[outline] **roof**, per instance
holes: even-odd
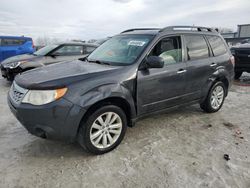
[[[11,39],[9,38],[14,39],[31,39],[31,37],[19,36],[0,36],[0,38],[8,38]]]
[[[245,43],[247,44],[238,44],[234,46],[231,47],[231,49],[235,49],[239,48],[243,49],[242,48],[250,49],[250,43]]]
[[[172,33],[192,33],[213,34],[218,34],[218,32],[214,29],[206,27],[198,26],[167,26],[169,27],[161,28],[139,28],[129,29],[122,32],[121,34],[147,34],[156,35],[160,33],[167,33],[165,32]]]
[[[237,26],[250,26],[250,24],[240,24]]]
[[[125,32],[122,32],[122,34],[144,34],[155,35],[159,33],[160,29],[158,30],[133,30]]]
[[[97,47],[98,45],[91,43],[77,42],[60,42],[62,43],[58,43],[58,45],[81,45],[86,46],[84,45],[89,46]]]

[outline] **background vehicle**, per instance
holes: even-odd
[[[21,55],[6,59],[6,60],[1,63],[1,72],[3,77],[10,81],[14,79],[15,75],[24,71],[50,64],[57,63],[63,61],[68,61],[75,60],[86,57],[89,54],[98,46],[93,44],[79,43],[62,43],[64,44],[49,45],[37,51],[33,54],[31,54]]]
[[[8,102],[13,113],[29,132],[40,137],[73,141],[77,140],[87,151],[97,154],[101,154],[110,151],[120,144],[125,134],[127,126],[133,126],[137,120],[151,114],[156,114],[174,108],[195,103],[199,103],[203,110],[210,113],[218,111],[222,106],[234,76],[233,61],[234,59],[222,37],[215,31],[209,28],[200,27],[174,26],[161,29],[133,29],[125,31],[105,42],[86,58],[85,62],[74,61],[61,63],[60,67],[55,65],[39,68],[34,71],[30,71],[17,76],[9,93]]]
[[[105,42],[112,37],[106,37],[108,38],[96,39],[98,40],[93,39],[88,41],[88,43],[99,45],[103,44]]]
[[[231,53],[234,55],[235,59],[235,79],[239,79],[241,76],[243,72],[249,72],[250,74],[250,43],[246,43],[242,44],[235,46],[231,48]]]
[[[21,37],[15,36],[0,36],[0,62],[10,57],[22,54],[30,54],[34,52],[35,50],[33,43],[32,38],[20,36]]]

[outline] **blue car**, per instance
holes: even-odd
[[[18,55],[25,54],[33,53],[35,50],[32,38],[26,37],[20,36],[22,37],[10,36],[0,36],[0,62],[10,57]]]

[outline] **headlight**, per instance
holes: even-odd
[[[28,62],[26,61],[19,61],[17,62],[12,62],[5,65],[5,68],[9,68],[12,69],[17,68],[20,64]]]
[[[29,90],[26,94],[22,101],[22,103],[27,103],[35,105],[42,105],[47,104],[56,100],[60,98],[66,94],[67,88],[61,88],[63,89],[49,90]]]

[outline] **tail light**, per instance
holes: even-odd
[[[35,49],[34,43],[32,39],[32,48]]]
[[[231,56],[230,59],[231,64],[234,66],[235,66],[235,57],[233,56]]]

